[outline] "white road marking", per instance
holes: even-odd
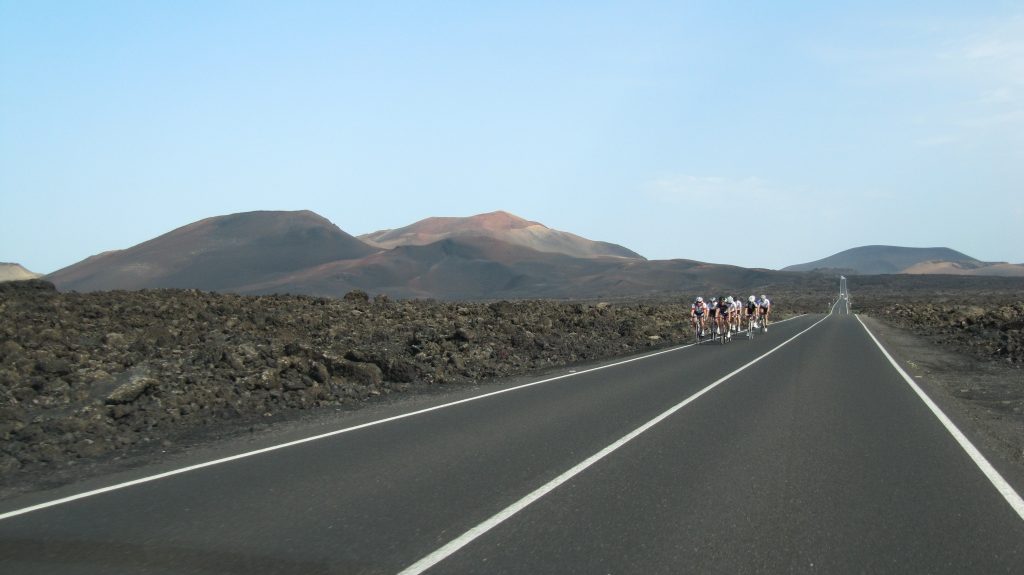
[[[565,374],[444,404],[358,425],[297,440],[173,470],[57,499],[0,514],[0,521],[21,515],[93,496],[126,488],[221,464],[246,458],[322,439],[411,417],[502,394],[520,390],[543,384],[634,362],[692,347],[697,344],[688,344],[580,371],[571,370]],[[797,319],[807,314],[802,314],[779,322]]]
[[[721,384],[765,358],[826,320],[830,316],[825,316],[807,328],[793,336],[769,351],[709,385],[588,458],[524,497],[403,570],[397,575],[419,575],[459,550],[552,491],[678,411]]]
[[[913,379],[894,359],[857,315],[857,319],[874,342],[897,371],[964,450],[1020,517],[1024,520],[1024,500],[969,440],[931,399],[924,392]]]

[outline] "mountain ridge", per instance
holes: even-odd
[[[867,245],[848,249],[819,260],[785,267],[781,271],[830,271],[839,273],[871,275],[884,274],[926,274],[1024,276],[1024,266],[999,262],[985,262],[946,247],[931,247],[923,248],[882,245]]]
[[[18,281],[39,278],[44,274],[35,273],[29,270],[17,263],[0,262],[0,282],[9,281]]]
[[[494,299],[641,297],[679,293],[770,292],[772,288],[809,285],[829,273],[857,273],[858,261],[827,258],[808,264],[819,273],[744,268],[689,259],[649,260],[619,245],[597,242],[501,211],[464,218],[428,218],[405,227],[354,237],[312,211],[287,212],[257,211],[211,217],[181,227],[130,248],[100,253],[45,277],[63,291],[135,290],[149,288],[184,288],[244,294],[291,293],[338,298],[353,289],[400,298],[417,298],[481,300]],[[1024,267],[1005,264],[997,268],[944,247],[897,261],[881,258],[887,272],[973,275],[988,270],[1011,276]],[[868,246],[849,250],[871,260],[871,249],[916,250],[889,246]],[[850,264],[850,268],[820,267],[823,262],[830,265]]]
[[[405,245],[425,245],[449,238],[473,236],[490,237],[543,252],[558,253],[584,258],[601,257],[612,257],[638,259],[645,259],[635,252],[617,244],[592,240],[567,232],[552,229],[538,222],[525,219],[505,211],[497,211],[468,217],[437,217],[427,218],[401,228],[379,231],[361,235],[357,237],[372,246],[389,249]]]
[[[260,211],[211,217],[181,227],[127,249],[104,252],[47,275],[59,288],[86,291],[113,289],[138,289],[150,287],[185,288],[196,287],[213,290],[230,290],[233,286],[271,274],[281,273],[337,260],[363,257],[376,251],[312,211],[291,212]]]
[[[735,285],[735,278],[753,278],[747,269],[681,260],[649,261],[622,246],[590,240],[500,211],[467,218],[429,218],[390,235],[395,247],[382,247],[385,233],[379,233],[377,246],[349,235],[311,211],[294,212],[248,212],[202,219],[127,249],[104,252],[46,276],[61,290],[87,291],[156,288],[186,288],[247,294],[290,293],[337,297],[355,289],[403,298],[480,299],[576,298],[643,295],[673,292],[688,286]],[[775,272],[764,270],[753,274],[763,286]]]

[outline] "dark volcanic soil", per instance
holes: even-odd
[[[854,296],[853,306],[855,312],[871,315],[893,326],[907,330],[943,348],[965,353],[981,360],[988,360],[1011,367],[1022,367],[1024,361],[1024,294],[976,294],[969,297],[961,296]]]

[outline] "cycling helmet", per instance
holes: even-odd
[[[764,294],[763,293],[760,297],[761,300],[766,300],[767,298],[768,297]]]
[[[716,297],[712,297],[711,300],[713,302],[717,302],[718,300],[718,298]]]
[[[748,299],[749,302],[754,302],[756,298],[755,297],[754,295],[750,295]]]
[[[699,295],[696,299],[696,303],[701,303],[703,302],[703,298],[700,296]]]
[[[728,296],[726,300],[727,303],[731,304],[734,302],[734,298],[732,296]]]

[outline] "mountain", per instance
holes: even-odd
[[[913,248],[892,246],[874,245],[849,249],[817,261],[786,267],[782,271],[822,271],[851,274],[871,275],[882,274],[929,274],[1019,277],[1024,277],[1024,265],[1010,264],[1002,262],[984,262],[948,248]]]
[[[769,270],[757,270],[686,260],[651,261],[640,259],[604,257],[582,258],[537,250],[482,235],[449,238],[425,245],[405,245],[379,252],[362,259],[333,262],[276,278],[271,281],[243,286],[238,290],[244,293],[271,293],[287,291],[324,296],[339,296],[354,288],[401,298],[433,298],[456,300],[549,298],[569,299],[673,294],[686,289],[706,294],[729,287],[736,289],[766,289],[770,285],[794,285],[803,282],[807,274],[790,274]]]
[[[41,274],[35,273],[28,270],[19,264],[15,263],[6,263],[0,262],[0,282],[5,281],[14,281],[32,279],[41,277]]]
[[[231,291],[240,286],[334,261],[361,258],[378,251],[341,230],[324,218],[310,211],[285,212],[259,211],[208,218],[180,228],[128,249],[102,253],[46,276],[60,289],[82,291],[168,287],[175,288],[194,288],[217,291]]]
[[[980,261],[948,248],[913,248],[877,245],[849,249],[817,261],[786,267],[782,271],[800,271],[835,270],[853,274],[888,274],[901,273],[909,267],[924,262],[935,261],[954,262],[971,266],[983,265]]]
[[[127,249],[98,254],[47,276],[59,289],[83,291],[155,288],[185,288],[245,294],[287,293],[339,297],[354,289],[393,297],[479,300],[542,298],[568,299],[673,295],[682,292],[704,295],[730,290],[771,292],[773,287],[799,287],[822,281],[822,276],[720,265],[684,259],[649,261],[621,246],[593,241],[500,212],[465,218],[432,218],[398,230],[373,234],[375,246],[349,235],[312,211],[294,212],[251,212],[204,219]]]
[[[591,240],[566,232],[555,230],[537,222],[526,220],[503,210],[469,217],[438,217],[428,218],[399,229],[378,231],[358,237],[366,243],[385,249],[390,249],[402,246],[421,246],[452,238],[484,237],[542,252],[561,254],[581,258],[609,257],[635,259],[644,259],[640,255],[619,245]]]
[[[919,263],[904,269],[902,273],[907,274],[927,274],[931,275],[938,274],[951,275],[980,276],[1024,277],[1024,265],[1001,262],[989,263],[983,263],[979,266],[973,266],[959,262],[941,261],[930,261]]]

